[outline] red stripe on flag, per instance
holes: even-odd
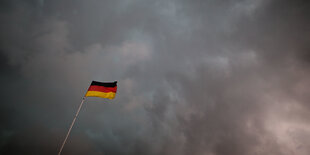
[[[117,86],[113,87],[108,87],[93,85],[91,85],[88,90],[89,91],[93,91],[108,92],[112,92],[116,93],[117,89]]]

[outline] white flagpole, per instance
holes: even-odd
[[[63,143],[62,144],[62,145],[59,151],[58,155],[61,155],[61,153],[66,142],[68,137],[75,122],[77,117],[84,102],[86,97],[84,96],[79,107],[73,120],[66,136]]]

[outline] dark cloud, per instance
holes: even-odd
[[[0,16],[2,23],[0,27],[0,63],[1,75],[0,134],[1,138],[0,147],[1,154],[56,154],[59,148],[80,101],[91,80],[106,81],[119,80],[118,92],[115,100],[88,98],[81,112],[64,149],[64,154],[177,154],[238,155],[259,154],[274,155],[309,154],[310,109],[308,96],[309,80],[309,6],[309,1],[251,0],[221,1],[210,0],[204,1],[145,1],[135,0],[123,2],[90,0],[86,1],[56,1],[34,0],[32,1],[1,1]]]

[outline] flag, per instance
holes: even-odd
[[[88,97],[98,97],[112,99],[114,98],[117,90],[117,81],[111,82],[102,82],[92,81],[92,82],[85,96]]]

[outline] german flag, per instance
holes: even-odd
[[[98,97],[112,99],[114,98],[117,90],[117,81],[105,83],[101,82],[93,81],[92,82],[85,96],[88,97]]]

